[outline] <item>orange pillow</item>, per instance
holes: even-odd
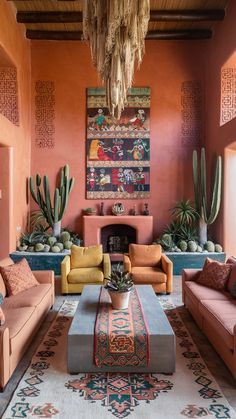
[[[203,268],[196,282],[205,286],[218,290],[223,290],[227,287],[226,286],[231,270],[231,265],[206,258]]]
[[[8,295],[15,295],[25,290],[35,286],[39,285],[30,268],[26,259],[24,257],[22,260],[12,265],[4,267],[0,266],[0,272],[3,278],[4,282],[6,286]]]
[[[159,265],[160,264],[161,256],[161,246],[159,245],[146,245],[134,244],[130,244],[129,247],[129,256],[131,261],[131,265],[134,267],[154,267]]]

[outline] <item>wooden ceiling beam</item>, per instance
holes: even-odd
[[[206,29],[200,30],[189,30],[167,31],[149,31],[146,37],[146,40],[195,40],[210,39],[212,36],[212,30]],[[26,29],[26,38],[33,40],[81,40],[82,36],[82,31],[56,31],[36,30],[32,30]]]
[[[219,21],[224,19],[225,15],[224,9],[214,9],[210,10],[207,9],[203,10],[152,10],[150,13],[150,22],[181,22],[186,21],[190,22],[201,21]],[[57,11],[42,11],[38,12],[28,11],[29,12],[22,11],[18,11],[16,16],[19,23],[81,23],[83,19],[82,12],[76,11],[65,12]]]

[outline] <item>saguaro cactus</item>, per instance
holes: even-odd
[[[36,203],[37,203],[45,217],[49,225],[52,227],[54,236],[57,237],[60,235],[61,229],[61,221],[65,212],[68,201],[68,199],[74,184],[74,178],[69,178],[69,166],[67,165],[61,169],[60,186],[55,188],[54,197],[53,203],[52,205],[50,191],[48,175],[43,177],[43,191],[41,191],[41,178],[39,174],[36,175],[36,189],[34,184],[34,180],[32,176],[29,179],[29,186],[32,197]]]
[[[207,226],[215,221],[218,214],[220,208],[221,198],[222,172],[222,160],[221,156],[217,156],[215,171],[214,182],[210,207],[208,209],[207,198],[206,171],[206,164],[205,149],[202,147],[201,152],[200,168],[198,165],[198,154],[196,150],[194,150],[193,155],[193,176],[195,199],[195,207],[199,215],[199,240],[201,245],[205,244],[207,240]]]

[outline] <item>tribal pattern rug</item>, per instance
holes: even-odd
[[[130,292],[129,307],[125,310],[113,310],[110,301],[108,291],[101,286],[101,290],[95,327],[94,352],[94,361],[97,366],[147,366],[149,362],[149,342],[148,333],[143,314],[142,308],[136,287]]]
[[[176,334],[177,342],[176,362],[177,361],[176,373],[172,375],[154,374],[105,374],[99,373],[91,374],[79,374],[73,377],[67,373],[66,350],[68,329],[77,306],[77,302],[65,302],[36,352],[28,369],[22,378],[2,419],[22,418],[35,419],[39,418],[72,419],[101,419],[105,418],[152,419],[182,419],[186,418],[235,419],[236,413],[229,405],[216,382],[208,370],[180,317],[177,310],[173,308],[172,304],[164,299],[160,299],[164,305],[169,320]]]

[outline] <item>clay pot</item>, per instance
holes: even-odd
[[[120,310],[127,309],[128,307],[129,301],[130,291],[124,292],[115,292],[108,290],[111,300],[113,309]]]

